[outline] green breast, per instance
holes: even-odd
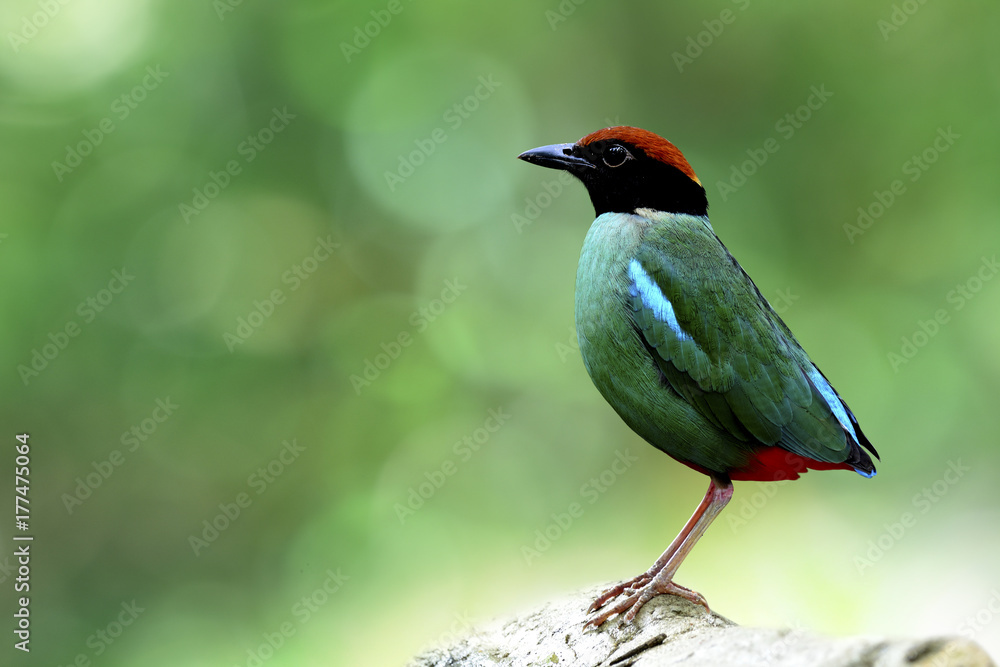
[[[595,220],[586,236],[578,268],[576,287],[576,328],[584,364],[597,389],[630,427],[651,444],[682,462],[710,470],[722,471],[745,466],[754,447],[730,436],[713,425],[661,380],[661,374],[633,324],[629,300],[628,264],[652,227],[650,221],[638,215],[606,212]],[[709,233],[702,222],[689,216],[677,216],[682,232],[691,234],[693,242],[704,243]]]

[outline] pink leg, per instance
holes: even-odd
[[[646,573],[606,591],[587,610],[593,612],[602,608],[607,601],[624,593],[625,598],[587,621],[586,625],[599,626],[613,615],[627,612],[624,619],[630,623],[644,604],[657,595],[670,594],[679,596],[708,608],[705,599],[696,592],[673,583],[672,578],[684,559],[731,498],[733,491],[732,483],[728,480],[720,481],[712,478],[705,496],[689,520],[669,547]]]
[[[588,612],[593,612],[603,607],[606,602],[624,592],[632,593],[651,581],[663,568],[686,538],[709,506],[714,486],[714,479],[710,484],[708,491],[695,511],[669,546],[651,567],[644,573],[630,580],[624,581],[602,593],[588,608]]]

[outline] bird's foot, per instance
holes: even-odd
[[[601,608],[610,600],[624,593],[631,595],[651,581],[655,573],[646,572],[627,581],[623,581],[601,593],[588,608],[588,613],[594,612]]]
[[[623,593],[625,597],[586,621],[584,627],[590,626],[597,627],[601,625],[609,618],[617,614],[624,614],[625,623],[631,623],[641,609],[648,601],[657,596],[667,594],[678,596],[700,605],[710,612],[706,599],[701,594],[672,582],[669,577],[652,576],[647,573],[618,585],[602,594],[591,606],[588,611],[594,612],[601,608],[609,600]]]

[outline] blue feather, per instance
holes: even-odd
[[[828,406],[834,415],[847,432],[854,438],[856,443],[858,440],[858,436],[845,409],[841,400],[832,387],[818,370],[814,367],[808,371],[809,378],[820,392]]]
[[[666,324],[679,340],[684,341],[692,340],[691,336],[683,330],[677,320],[672,304],[659,287],[646,272],[638,260],[632,259],[629,264],[628,274],[631,281],[630,294],[639,297],[645,307],[650,309],[658,320]]]

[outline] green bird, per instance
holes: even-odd
[[[866,450],[879,457],[849,409],[734,257],[715,234],[709,220],[706,191],[683,155],[672,143],[646,130],[622,126],[599,130],[572,144],[557,144],[526,151],[518,157],[533,164],[567,171],[585,184],[596,212],[582,249],[576,281],[575,320],[580,349],[586,369],[599,392],[631,428],[653,446],[711,479],[706,495],[674,541],[647,571],[604,592],[591,604],[588,625],[597,626],[618,613],[630,623],[644,604],[657,595],[673,594],[709,608],[701,594],[672,582],[674,574],[700,537],[733,496],[733,480],[775,481],[796,479],[807,470],[848,469],[872,478],[876,470]]]

